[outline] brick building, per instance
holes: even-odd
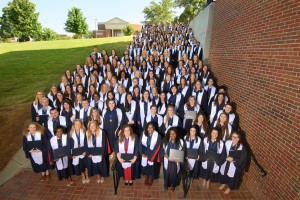
[[[130,23],[121,19],[117,17],[114,18],[105,22],[99,22],[97,25],[97,29],[99,29],[93,32],[96,34],[96,38],[107,37],[124,36],[123,30],[126,25],[131,24],[133,27],[135,31],[140,31],[142,27],[142,24],[138,23]]]
[[[209,62],[218,80],[218,84],[226,84],[229,89],[231,100],[237,104],[237,112],[240,117],[240,126],[246,132],[248,141],[257,159],[267,172],[267,176],[262,177],[256,165],[252,162],[249,171],[245,176],[243,182],[257,199],[298,199],[300,194],[300,1],[295,0],[285,1],[287,0],[270,1],[228,0],[224,1],[218,0],[215,4],[209,56]]]

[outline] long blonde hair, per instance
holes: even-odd
[[[84,132],[85,134],[86,130],[83,123],[80,119],[75,119],[72,124],[72,127],[70,131],[70,136],[68,137],[72,138],[73,133],[74,135],[75,129],[75,122],[80,122],[81,126],[80,131]]]
[[[45,96],[44,92],[41,90],[37,90],[35,94],[34,106],[35,105],[37,105],[39,100],[38,101],[37,94],[38,93],[40,93],[38,92],[42,93],[43,97]]]
[[[102,123],[102,122],[99,112],[97,108],[93,107],[92,109],[91,107],[90,114],[88,117],[88,121],[90,122],[91,121],[96,121],[98,124],[99,125],[103,124]],[[92,114],[94,110],[97,110],[98,115],[97,115],[96,119],[91,118],[93,117]]]
[[[22,133],[24,137],[25,136],[27,135],[29,131],[28,129],[30,125],[35,125],[36,127],[36,132],[40,132],[42,136],[44,134],[45,130],[45,128],[43,126],[36,122],[31,122],[27,124],[26,124],[25,128],[24,126]]]
[[[89,121],[87,133],[87,137],[90,142],[92,141],[92,131],[91,133],[90,129],[91,124],[96,124],[96,136],[99,136],[100,134],[100,129],[98,124],[97,121],[91,121],[90,123]]]

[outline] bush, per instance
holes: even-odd
[[[128,24],[128,26],[127,24],[123,30],[125,36],[129,36],[133,34],[134,32],[133,26],[130,24]]]

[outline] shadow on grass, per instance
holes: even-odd
[[[16,51],[11,51],[7,53],[0,54],[0,76],[1,80],[0,89],[0,107],[20,103],[29,102],[34,100],[34,95],[36,90],[42,90],[47,94],[51,85],[59,83],[61,75],[63,75],[66,69],[74,70],[77,63],[84,65],[86,57],[89,56],[93,49],[94,44],[90,46],[87,46],[75,48],[57,49],[32,50]],[[120,57],[129,42],[124,42],[108,43],[97,45],[100,52],[105,48],[110,55],[111,49],[115,49]]]

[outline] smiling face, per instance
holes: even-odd
[[[62,138],[63,130],[62,128],[58,128],[56,131],[56,134],[57,138]]]
[[[175,131],[171,130],[170,133],[170,139],[173,141],[175,141],[177,136]]]
[[[126,127],[124,130],[124,134],[127,139],[129,137],[131,132],[129,127]]]
[[[196,133],[196,129],[195,128],[191,128],[190,131],[190,137],[193,138],[195,137]]]
[[[36,129],[36,125],[34,124],[30,124],[28,128],[28,131],[31,133],[35,133],[37,128]]]
[[[150,124],[147,129],[148,132],[151,136],[153,134],[154,130],[154,128],[152,124]]]
[[[76,131],[79,131],[81,127],[81,121],[78,120],[74,122],[74,127]]]
[[[89,125],[89,129],[91,133],[95,133],[97,129],[97,127],[96,123],[92,123]]]
[[[232,135],[232,139],[233,145],[236,145],[240,140],[240,138],[238,134],[234,133]]]
[[[211,140],[216,140],[218,136],[218,131],[216,130],[212,130],[211,135]]]

